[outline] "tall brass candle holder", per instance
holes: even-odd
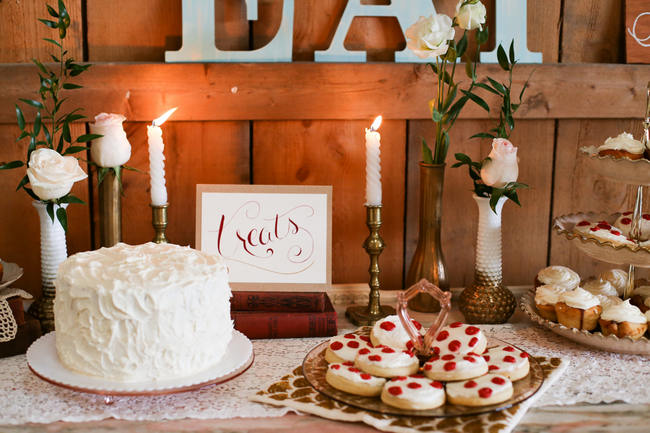
[[[151,204],[152,212],[152,223],[155,233],[153,241],[158,244],[163,243],[167,243],[168,241],[165,233],[168,222],[168,217],[167,212],[169,204],[168,203],[163,205],[155,205]]]
[[[100,234],[100,243],[102,247],[110,247],[120,242],[122,237],[121,226],[121,193],[120,182],[113,169],[109,169],[105,175],[99,187],[99,212]]]
[[[370,288],[369,298],[369,302],[367,306],[354,305],[347,308],[346,313],[346,317],[357,326],[372,325],[379,320],[389,315],[395,314],[395,310],[393,307],[380,305],[380,287],[379,276],[380,270],[378,261],[380,255],[385,247],[384,241],[378,233],[382,223],[381,216],[382,205],[374,206],[366,205],[367,221],[366,223],[370,231],[369,235],[366,239],[363,246],[370,257],[370,264],[369,268],[370,280],[369,284]]]

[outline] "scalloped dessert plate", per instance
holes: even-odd
[[[4,288],[16,281],[22,276],[24,272],[22,268],[16,264],[2,261],[0,261],[3,266],[3,276],[0,282],[0,289]]]
[[[616,158],[609,156],[602,156],[598,155],[596,146],[580,147],[580,152],[589,168],[601,176],[605,177],[612,180],[629,184],[650,186],[650,160],[643,158],[637,160],[633,160],[626,158]]]
[[[156,381],[134,382],[128,383],[105,380],[101,378],[77,373],[64,367],[60,361],[56,352],[55,331],[42,336],[29,347],[26,355],[29,368],[39,378],[55,385],[81,392],[113,396],[160,395],[195,390],[210,385],[222,383],[232,379],[243,373],[252,365],[254,358],[252,344],[249,339],[238,331],[233,331],[233,337],[224,356],[219,362],[208,368],[195,374],[179,378]]]
[[[574,231],[576,224],[582,220],[597,221],[605,220],[612,225],[621,214],[619,213],[612,214],[588,212],[563,215],[554,219],[554,228],[559,234],[563,235],[577,246],[582,251],[586,254],[595,259],[613,264],[622,265],[634,265],[638,267],[650,268],[650,250],[647,246],[631,245],[614,245],[612,242],[603,240]]]
[[[619,338],[614,335],[606,336],[599,332],[591,332],[574,328],[569,328],[561,324],[549,321],[540,316],[537,312],[534,299],[535,293],[535,289],[531,289],[523,295],[520,301],[520,307],[530,318],[534,322],[550,330],[555,333],[580,344],[606,351],[620,353],[650,355],[650,341],[646,337],[642,337],[638,340],[633,340],[629,338]]]

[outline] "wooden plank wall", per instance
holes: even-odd
[[[367,258],[360,245],[365,237],[363,128],[372,120],[289,119],[253,121],[167,122],[165,133],[171,223],[167,235],[178,244],[194,244],[195,183],[326,184],[334,185],[333,282],[367,282]],[[506,284],[528,284],[538,269],[551,262],[569,265],[586,275],[598,269],[598,264],[582,255],[549,230],[553,215],[580,210],[626,210],[633,199],[631,189],[596,178],[577,163],[577,148],[596,143],[624,129],[639,134],[640,123],[627,119],[592,120],[576,119],[519,121],[512,139],[520,148],[520,180],[531,184],[531,189],[521,193],[522,209],[509,202],[504,211],[504,271]],[[68,39],[72,54],[91,62],[164,61],[164,51],[181,47],[181,0],[110,1],[67,0],[75,24]],[[546,63],[618,63],[623,61],[623,0],[528,0],[529,49],[542,52]],[[418,188],[418,165],[421,137],[432,138],[433,124],[428,120],[389,119],[382,127],[382,169],[385,203],[383,236],[388,246],[381,258],[383,284],[387,288],[400,288],[417,240]],[[469,284],[473,273],[473,251],[477,214],[465,170],[446,169],[443,211],[443,246],[453,286]],[[27,268],[23,286],[34,293],[39,292],[38,231],[36,215],[26,194],[12,192],[22,173],[0,173],[0,195],[7,210],[0,213],[0,256]],[[279,25],[281,0],[259,0],[259,21],[247,24],[242,0],[216,1],[216,45],[222,49],[247,49],[261,47],[273,37]],[[295,2],[293,61],[313,61],[314,51],[328,47],[347,0],[303,0]],[[33,56],[44,57],[44,45],[39,41],[48,31],[35,19],[44,15],[40,2],[0,2],[0,16],[7,17],[12,29],[0,32],[0,62],[27,62]],[[356,18],[345,41],[349,49],[368,50],[368,61],[392,61],[394,50],[404,48],[405,40],[395,18]],[[127,172],[124,178],[124,241],[141,244],[151,238],[147,174]],[[68,238],[71,253],[97,247],[97,208],[91,199],[91,206],[71,206],[71,229]],[[489,142],[468,137],[492,126],[491,119],[458,120],[451,137],[450,166],[455,152],[466,152],[476,159],[489,153]],[[145,123],[129,121],[125,126],[134,151],[129,165],[148,170]],[[23,153],[22,146],[13,142],[18,127],[5,124],[0,126],[0,160],[11,160]],[[83,198],[97,194],[92,181],[77,184],[75,192]],[[457,0],[435,0],[437,11],[452,14]],[[494,0],[487,0],[488,16],[493,16]],[[165,111],[163,88],[160,111]]]

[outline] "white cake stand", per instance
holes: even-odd
[[[252,344],[248,338],[238,331],[233,331],[233,337],[222,359],[217,363],[207,369],[195,374],[179,378],[156,381],[134,382],[125,383],[106,380],[98,377],[84,375],[70,370],[63,366],[57,354],[55,344],[55,332],[51,332],[41,337],[30,346],[26,354],[28,366],[33,373],[41,379],[55,385],[76,391],[103,395],[106,404],[112,404],[114,396],[147,396],[168,394],[195,390],[207,386],[226,382],[242,374],[252,365],[254,358]]]

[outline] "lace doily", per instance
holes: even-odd
[[[17,331],[17,325],[11,309],[6,299],[0,299],[0,342],[5,342],[13,340],[15,338]]]
[[[102,396],[80,393],[60,388],[40,380],[28,370],[24,355],[0,359],[0,424],[43,423],[58,421],[93,421],[112,417],[127,420],[162,420],[187,418],[206,419],[244,417],[272,417],[285,415],[293,409],[275,407],[249,401],[249,397],[266,384],[272,383],[301,364],[303,357],[312,347],[327,339],[321,338],[305,339],[258,340],[253,342],[256,359],[253,366],[243,375],[229,382],[192,392],[156,397],[117,397],[112,405],[106,405]],[[526,324],[482,326],[489,335],[520,346],[536,356],[560,357],[569,367],[557,383],[537,401],[535,405],[566,405],[581,402],[593,403],[619,401],[631,403],[650,403],[650,371],[647,358],[635,355],[622,355],[589,350],[543,329]]]

